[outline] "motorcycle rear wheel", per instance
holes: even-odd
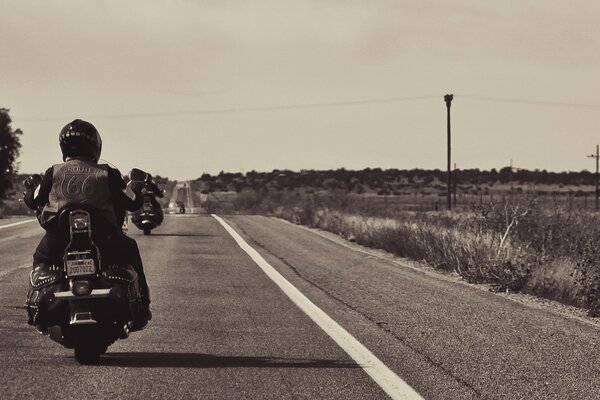
[[[144,235],[150,235],[151,233],[151,229],[149,228],[144,228],[143,231]]]
[[[83,343],[81,344],[77,344],[74,349],[75,358],[79,364],[85,365],[89,365],[96,364],[99,360],[100,356],[106,352],[106,348],[101,346]]]

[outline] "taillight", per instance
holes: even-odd
[[[71,281],[71,290],[74,295],[79,296],[85,296],[90,294],[92,290],[92,287],[90,282],[86,280],[73,280],[75,281]]]

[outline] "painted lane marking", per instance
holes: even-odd
[[[12,227],[27,223],[35,221],[37,221],[37,219],[28,219],[26,220],[17,222],[5,225],[0,225],[0,229],[3,229]]]
[[[348,332],[312,302],[278,272],[227,223],[219,216],[211,214],[223,227],[239,245],[275,284],[308,316],[340,346],[351,358],[355,360],[372,379],[394,400],[412,400],[423,399],[418,393],[405,382]]]

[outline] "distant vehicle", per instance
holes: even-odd
[[[177,213],[181,214],[185,214],[186,212],[185,205],[183,201],[177,201],[176,204],[177,209]]]

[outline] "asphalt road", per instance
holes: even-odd
[[[384,399],[389,397],[359,363],[344,351],[334,340],[285,295],[212,216],[167,216],[163,225],[145,237],[131,225],[129,234],[139,242],[152,293],[154,318],[147,329],[113,345],[97,366],[79,366],[71,353],[26,325],[25,311],[20,308],[24,300],[30,256],[43,231],[33,222],[0,230],[0,399],[25,398],[64,399],[72,398],[165,399],[196,398],[221,399]],[[230,216],[223,218],[287,280],[370,351],[392,371],[426,399],[600,399],[600,378],[598,333],[595,327],[554,313],[527,306],[475,288],[374,257],[285,222],[258,216]]]

